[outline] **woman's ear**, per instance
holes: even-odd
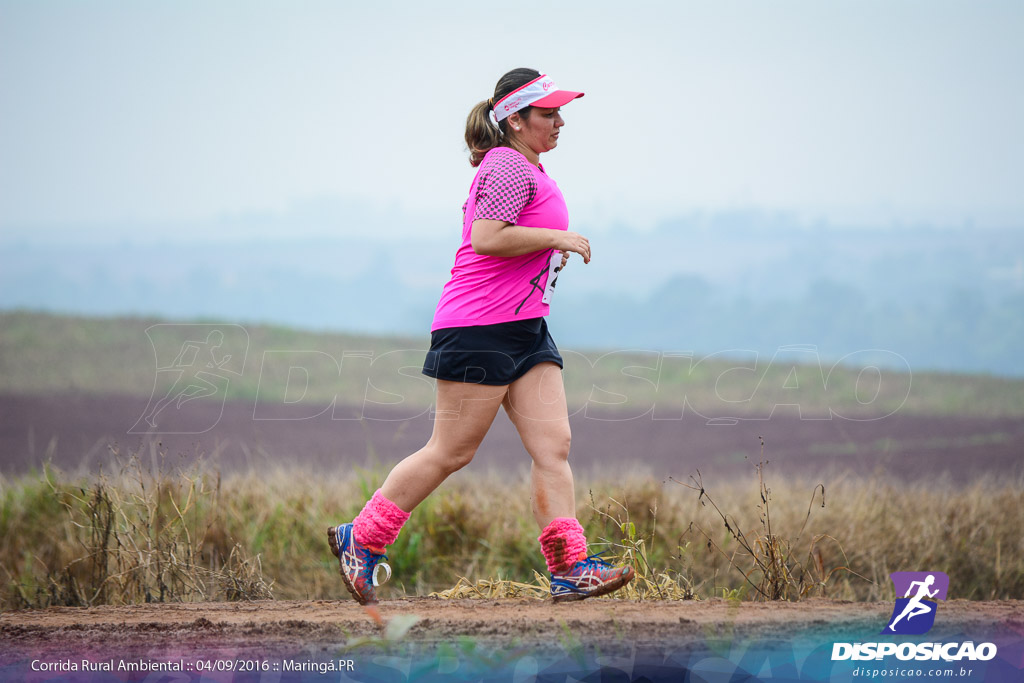
[[[517,111],[507,116],[509,124],[514,131],[520,131],[522,127],[523,123],[522,119]]]

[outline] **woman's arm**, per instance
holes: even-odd
[[[478,219],[473,221],[471,228],[471,244],[476,254],[506,257],[517,256],[547,249],[579,253],[587,264],[590,259],[590,247],[588,239],[575,232],[552,229],[530,227],[514,225],[505,221],[485,219]]]

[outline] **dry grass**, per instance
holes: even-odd
[[[578,492],[578,511],[594,550],[634,565],[638,578],[617,595],[637,599],[683,599],[715,596],[792,600],[818,595],[859,600],[892,598],[888,573],[899,570],[942,570],[951,576],[950,598],[977,599],[1020,598],[1024,593],[1024,482],[983,480],[959,488],[943,482],[905,483],[837,477],[824,482],[775,477],[769,468],[752,468],[749,476],[733,481],[708,481],[696,475],[683,484],[642,478],[595,481]],[[351,519],[382,478],[382,472],[358,471],[345,477],[300,471],[252,472],[224,477],[199,465],[180,466],[157,454],[116,456],[102,474],[72,476],[49,469],[38,475],[0,480],[0,600],[3,608],[134,603],[152,601],[339,598],[345,593],[322,535],[326,525]],[[461,472],[418,508],[389,554],[394,575],[381,597],[435,593],[440,597],[543,597],[548,589],[524,476],[511,485],[508,479]]]
[[[112,474],[101,473],[86,482],[70,483],[48,467],[38,479],[18,483],[2,482],[3,503],[0,516],[2,567],[8,579],[9,594],[4,594],[4,604],[17,606],[118,604],[175,600],[255,599],[272,597],[271,585],[264,579],[260,557],[251,555],[243,545],[224,536],[220,528],[221,477],[195,469],[173,477],[146,469],[136,456],[131,456]]]

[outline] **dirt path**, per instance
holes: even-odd
[[[0,681],[177,681],[184,682],[425,681],[603,681],[854,680],[888,666],[910,666],[904,662],[834,661],[835,643],[884,642],[994,643],[999,655],[988,661],[912,663],[919,673],[898,680],[941,680],[1024,681],[1024,601],[986,602],[950,601],[941,604],[935,626],[926,636],[888,638],[878,634],[892,611],[892,603],[855,603],[822,599],[793,603],[731,603],[725,600],[644,602],[598,599],[563,606],[536,599],[468,600],[444,601],[414,597],[380,604],[381,625],[353,601],[285,601],[175,604],[20,611],[0,614]]]
[[[726,600],[641,602],[599,599],[561,606],[535,599],[469,600],[443,601],[429,598],[413,598],[382,602],[379,611],[385,623],[413,625],[402,638],[404,643],[428,646],[468,637],[493,646],[519,645],[535,650],[563,649],[578,643],[610,650],[633,646],[679,648],[718,638],[791,639],[814,633],[816,637],[877,634],[892,610],[892,603],[858,603],[820,599],[796,603],[731,603]],[[250,651],[290,653],[328,648],[338,650],[358,642],[386,645],[389,631],[380,627],[363,608],[349,600],[304,602],[200,603],[83,608],[54,608],[0,614],[0,641],[6,656],[19,652],[76,649],[102,652],[215,646],[243,653]],[[1024,601],[980,602],[956,600],[942,603],[933,636],[963,632],[979,635],[1011,628],[1024,635]]]

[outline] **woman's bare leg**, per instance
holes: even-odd
[[[540,528],[544,530],[556,517],[576,518],[573,474],[567,460],[570,448],[571,434],[561,370],[554,362],[545,362],[537,365],[508,387],[508,395],[504,404],[507,412],[533,461],[531,468],[531,499],[533,513]]]
[[[393,468],[381,487],[381,494],[404,511],[411,512],[450,475],[470,462],[493,421],[508,391],[507,386],[494,386],[437,380],[436,409],[432,436],[424,447],[401,461]]]

